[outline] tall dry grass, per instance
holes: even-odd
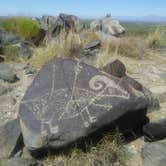
[[[101,50],[96,59],[96,65],[97,67],[101,67],[112,58],[116,56],[124,56],[126,57],[140,59],[144,57],[146,53],[147,45],[145,41],[138,37],[130,36],[126,37],[124,37],[119,39],[104,43]]]
[[[57,57],[72,57],[79,52],[83,45],[87,44],[87,43],[98,39],[98,38],[95,32],[87,31],[82,31],[81,33],[77,34],[72,31],[70,31],[67,35],[63,30],[57,38],[50,41],[46,41],[44,45],[37,47],[33,50],[33,55],[30,60],[30,64],[34,67],[36,68],[40,68],[46,63],[50,60]]]
[[[40,68],[46,63],[50,60],[57,57],[68,57],[72,56],[72,53],[79,49],[81,44],[80,40],[79,35],[75,34],[71,31],[67,36],[63,31],[59,36],[59,37],[54,40],[48,42],[48,41],[43,45],[38,47],[33,50],[33,55],[30,60],[29,59],[31,65],[36,68]]]
[[[148,47],[154,49],[159,48],[163,46],[166,46],[166,31],[159,27],[158,27],[153,31],[155,32],[152,32],[148,35],[146,40]]]

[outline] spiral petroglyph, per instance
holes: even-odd
[[[103,75],[97,75],[93,77],[92,77],[90,81],[89,80],[89,85],[92,90],[99,91],[103,91],[107,89],[109,90],[110,96],[119,97],[128,99],[129,98],[129,94],[126,90],[122,89],[117,83],[116,84],[114,80],[107,77]],[[120,94],[115,94],[113,93],[112,88],[117,90],[120,91]]]

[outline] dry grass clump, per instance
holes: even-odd
[[[122,141],[121,136],[120,134],[116,134],[115,136],[109,135],[105,136],[96,146],[94,145],[92,145],[86,148],[86,150],[84,151],[80,149],[76,148],[70,151],[68,155],[60,155],[52,157],[51,156],[44,162],[44,166],[56,166],[54,165],[63,166],[114,166],[115,164],[118,166],[123,165],[123,166],[127,165],[126,162],[126,157]]]
[[[162,46],[166,45],[166,38],[165,40],[166,36],[166,31],[165,31],[159,27],[155,29],[154,32],[150,33],[147,38],[146,40],[149,48],[154,48],[152,49],[158,48]]]
[[[98,56],[97,55],[96,64],[97,67],[101,67],[113,57],[116,56],[121,56],[138,59],[142,59],[145,55],[147,47],[147,46],[146,42],[142,39],[138,37],[131,36],[127,36],[129,37],[126,37],[111,41],[103,44],[103,46]]]
[[[79,35],[75,34],[72,33],[74,32],[69,32],[69,33],[67,36],[66,34],[62,32],[57,39],[47,42],[42,46],[38,47],[33,50],[33,55],[30,60],[30,62],[33,67],[40,68],[46,63],[50,60],[56,57],[63,57],[70,56],[76,51],[80,48],[81,43],[80,40]]]
[[[96,33],[96,32],[89,30],[85,30],[81,32],[80,35],[81,40],[82,44],[87,44],[89,42],[96,41],[94,40],[99,40],[99,38],[97,34]]]
[[[72,31],[70,31],[67,35],[63,30],[60,35],[55,39],[54,39],[51,41],[47,42],[43,45],[38,47],[33,50],[33,55],[30,60],[31,65],[34,67],[39,68],[49,61],[50,60],[56,57],[70,57],[76,55],[79,51],[81,47],[89,42],[93,41],[98,39],[98,38],[95,32],[89,31],[83,31],[79,34],[77,34]]]

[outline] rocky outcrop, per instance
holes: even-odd
[[[69,15],[62,13],[57,17],[51,16],[43,16],[41,20],[40,19],[41,28],[45,29],[47,32],[47,36],[51,38],[57,37],[60,33],[62,31],[64,31],[68,33],[70,30],[74,31],[78,31],[82,26],[81,21],[78,17],[71,15]]]
[[[117,127],[124,130],[142,127],[146,119],[146,112],[147,104],[146,99],[143,93],[137,90],[125,81],[106,74],[91,66],[69,59],[57,59],[50,62],[42,68],[32,84],[27,91],[20,105],[19,111],[20,123],[25,145],[29,150],[34,151],[44,148],[52,148],[57,149],[65,146],[83,137],[85,137],[103,127],[109,125],[114,128]]]
[[[0,31],[0,53],[4,59],[5,61],[5,52],[6,48],[8,50],[12,48],[12,50],[16,50],[12,52],[9,53],[11,54],[13,53],[17,55],[13,55],[15,56],[25,58],[25,59],[30,58],[31,54],[31,48],[35,45],[32,42],[26,41],[18,36],[17,34],[12,33],[8,33],[4,31]],[[2,57],[1,59],[3,60]]]
[[[125,30],[121,25],[120,25],[118,20],[113,19],[110,17],[104,17],[104,18],[93,21],[90,26],[92,30],[98,31],[108,35],[114,36],[118,36],[126,31]]]

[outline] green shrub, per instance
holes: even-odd
[[[15,20],[13,19],[6,19],[2,21],[2,26],[6,31],[11,32],[15,32],[16,30],[15,24]]]
[[[18,17],[20,18],[14,18],[3,20],[2,25],[5,30],[9,32],[14,32],[21,36],[22,37],[26,39],[31,40],[38,35],[39,31],[39,25],[37,21],[32,20],[28,18],[22,17]]]
[[[10,45],[6,45],[8,46],[4,46],[3,49],[3,53],[5,57],[5,61],[14,61],[19,62],[21,60],[19,56],[20,51],[18,47]]]

